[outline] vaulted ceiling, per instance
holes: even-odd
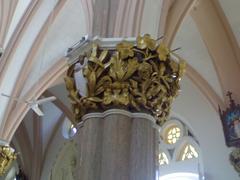
[[[0,91],[11,96],[27,99],[37,98],[41,96],[55,95],[58,99],[53,103],[42,107],[46,115],[42,120],[38,122],[38,117],[31,113],[25,104],[15,102],[4,97],[0,97],[0,138],[10,142],[18,128],[15,139],[21,150],[23,156],[29,156],[29,153],[42,154],[40,158],[35,162],[39,168],[34,174],[42,174],[40,166],[44,166],[45,160],[50,147],[57,132],[65,118],[71,119],[72,117],[65,88],[63,84],[63,77],[68,66],[65,54],[66,50],[77,42],[85,35],[107,37],[131,37],[140,34],[149,33],[155,38],[165,35],[163,40],[170,48],[182,47],[177,53],[188,63],[186,76],[182,83],[183,91],[174,106],[174,112],[183,116],[190,121],[191,126],[201,126],[201,130],[209,124],[216,127],[220,127],[219,132],[221,137],[218,142],[224,147],[223,134],[217,114],[218,105],[224,108],[228,103],[225,94],[228,90],[232,91],[236,100],[240,103],[240,84],[238,83],[240,75],[240,52],[239,48],[240,38],[240,21],[239,16],[240,1],[235,0],[123,0],[12,0],[0,0],[0,46],[3,50],[3,54],[0,60]],[[204,118],[212,122],[201,121],[201,123],[190,119],[200,119],[195,116],[200,112],[187,112],[182,106],[188,107],[194,105],[204,114],[210,114]],[[31,172],[31,164],[25,162],[27,172]],[[31,143],[29,149],[24,148],[24,143]],[[199,137],[206,137],[196,130]],[[224,152],[229,151],[225,148]],[[20,138],[17,134],[21,134]]]

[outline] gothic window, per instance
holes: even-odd
[[[172,118],[163,125],[160,131],[159,142],[159,152],[157,161],[159,168],[157,172],[158,173],[157,177],[161,180],[166,179],[166,180],[183,179],[197,179],[203,173],[201,168],[201,164],[199,164],[199,159],[201,156],[197,139],[194,135],[193,131],[183,122],[176,118]],[[184,169],[188,170],[186,172],[182,172],[182,174],[175,173],[177,169],[180,172]],[[189,172],[195,172],[191,178],[189,174],[185,174],[189,171]],[[193,161],[186,161],[190,159]]]
[[[181,160],[183,161],[189,159],[198,158],[198,153],[194,147],[192,145],[188,144],[185,146],[184,147],[181,154],[180,159]]]
[[[159,165],[164,165],[169,164],[169,161],[167,156],[164,152],[160,152],[159,155],[158,159],[159,163]]]
[[[167,132],[167,143],[170,144],[174,144],[179,140],[181,133],[180,128],[174,125],[175,126],[170,127]]]

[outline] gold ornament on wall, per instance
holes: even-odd
[[[76,122],[80,122],[83,115],[90,112],[101,111],[112,108],[121,108],[136,112],[145,112],[153,115],[156,119],[157,124],[162,125],[166,120],[169,114],[171,105],[174,98],[178,95],[179,88],[179,82],[185,71],[185,61],[181,60],[177,63],[172,57],[172,52],[163,44],[158,45],[156,40],[152,39],[150,35],[146,34],[147,35],[137,37],[136,46],[134,43],[123,41],[116,45],[116,49],[109,49],[100,47],[96,44],[92,43],[92,50],[79,57],[78,61],[71,65],[65,78],[66,87],[69,93],[69,97],[71,102]],[[85,60],[86,64],[78,75],[83,77],[87,83],[87,94],[83,95],[77,87],[78,79],[83,79],[80,77],[75,77],[76,63],[79,67]]]
[[[12,163],[17,157],[16,153],[15,153],[14,149],[10,148],[12,147],[6,146],[0,146],[0,176],[3,176],[9,169]]]

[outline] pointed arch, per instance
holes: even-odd
[[[181,161],[182,159],[183,154],[185,149],[188,145],[190,145],[195,149],[197,153],[196,158],[200,158],[201,156],[201,151],[199,146],[194,139],[188,136],[183,137],[180,141],[179,145],[175,150],[173,156],[173,161]],[[191,151],[193,150],[191,149],[190,149]],[[193,156],[195,156],[194,154]]]

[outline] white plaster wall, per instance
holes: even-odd
[[[219,4],[220,3],[225,14],[231,27],[234,34],[238,42],[238,43],[240,47],[240,20],[239,16],[240,2],[239,0],[219,0]]]
[[[172,110],[181,117],[184,122],[193,130],[194,134],[198,139],[201,150],[203,163],[205,174],[207,180],[235,180],[239,179],[239,178],[233,167],[230,165],[229,158],[230,149],[226,147],[224,137],[221,121],[218,114],[209,103],[205,97],[201,93],[185,75],[181,83],[181,88],[182,90],[180,95],[174,102]]]

